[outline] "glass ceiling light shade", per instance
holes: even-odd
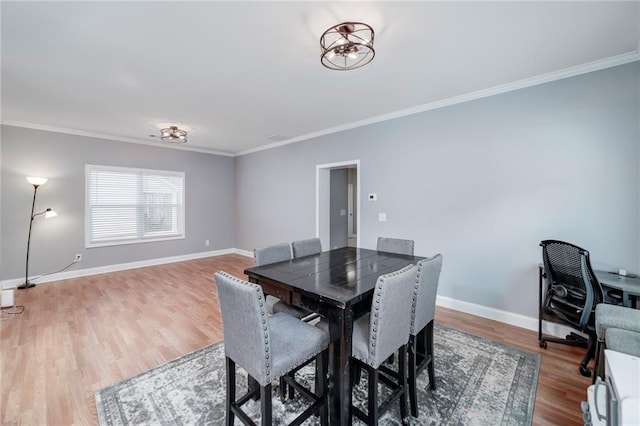
[[[345,22],[330,28],[323,33],[320,39],[321,53],[321,63],[326,67],[333,70],[350,70],[359,68],[371,62],[375,55],[375,51],[373,47],[374,37],[374,32],[371,26],[363,23],[355,22]]]
[[[45,218],[49,219],[50,218],[56,217],[58,214],[50,208],[47,208],[44,213],[45,214]]]
[[[39,186],[44,185],[47,181],[48,180],[47,178],[39,177],[33,177],[29,176],[31,177],[26,177],[27,181],[31,184],[35,186]]]
[[[187,131],[180,129],[176,126],[169,126],[171,127],[161,129],[161,140],[173,143],[177,143],[181,144],[187,142]]]

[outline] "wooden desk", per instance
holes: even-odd
[[[324,252],[318,255],[304,257],[289,261],[249,268],[244,271],[251,282],[261,285],[265,293],[273,295],[284,301],[324,315],[329,321],[330,344],[329,413],[331,425],[350,425],[351,421],[350,355],[352,348],[352,338],[353,322],[357,313],[368,312],[376,282],[378,277],[416,263],[423,258],[348,247]]]

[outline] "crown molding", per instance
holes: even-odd
[[[424,112],[496,95],[547,83],[633,62],[640,60],[640,41],[635,51],[611,57],[525,79],[488,88],[414,107],[409,108],[330,128],[307,134],[283,141],[270,144],[259,147],[241,151],[235,153],[236,157],[270,149],[311,139],[356,128],[408,116]]]
[[[60,127],[19,121],[5,120],[1,125],[54,132],[87,137],[145,145],[157,148],[162,148],[191,151],[216,155],[234,157],[235,154],[227,152],[211,150],[190,146],[170,144],[163,144],[156,142],[152,142],[141,139],[131,138],[111,135],[74,129]]]

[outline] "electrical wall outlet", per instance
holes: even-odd
[[[205,246],[209,246],[210,245],[210,241],[208,240],[209,239],[205,240]]]
[[[82,260],[82,254],[76,254],[75,257],[74,262],[81,262]]]

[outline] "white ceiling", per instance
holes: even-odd
[[[638,59],[640,32],[640,2],[338,2],[14,2],[2,1],[2,123],[99,136],[125,141],[161,144],[151,137],[164,124],[176,124],[189,130],[188,148],[233,154],[248,152],[273,143],[269,136],[280,135],[294,141],[325,133],[551,79]],[[319,36],[330,26],[349,20],[366,22],[374,28],[376,57],[372,63],[358,70],[343,72],[327,70],[320,63]]]

